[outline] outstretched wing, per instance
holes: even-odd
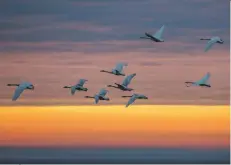
[[[74,95],[76,91],[76,87],[74,86],[72,86],[71,89],[71,94]]]
[[[85,79],[80,79],[78,83],[76,84],[79,86],[83,86],[84,84],[87,80]]]
[[[212,39],[208,41],[204,51],[206,52],[218,41],[216,39]]]
[[[119,72],[122,72],[124,66],[128,66],[127,65],[126,63],[117,63],[115,69],[116,70]]]
[[[129,100],[127,104],[126,103],[126,107],[127,107],[131,104],[136,100],[136,95],[133,95]]]
[[[164,24],[157,32],[153,35],[155,38],[162,39],[163,32],[165,28]]]
[[[206,84],[210,77],[211,76],[209,72],[204,76],[204,77],[196,82],[195,82],[197,85],[202,84]]]
[[[124,79],[124,80],[122,84],[124,86],[128,86],[133,78],[134,76],[135,78],[136,74],[136,73],[129,75]]]
[[[95,104],[98,104],[99,100],[99,96],[95,95],[94,97],[95,101]]]
[[[25,90],[26,86],[24,85],[19,85],[16,89],[14,94],[12,98],[13,101],[15,101],[20,97],[21,93]]]
[[[105,89],[101,89],[99,93],[97,94],[104,97],[107,93],[108,91]]]

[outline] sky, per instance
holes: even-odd
[[[0,140],[0,163],[96,163],[138,163],[229,163],[230,133],[229,103],[230,79],[230,50],[229,0],[179,0],[175,1],[169,0],[119,0],[115,1],[103,0],[16,0],[0,1]],[[115,83],[121,83],[124,77],[101,73],[100,70],[110,70],[119,62],[125,62],[129,64],[124,70],[126,75],[137,73],[129,86],[135,90],[131,92],[123,92],[106,86]],[[16,102],[11,101],[15,88],[5,86],[9,83],[19,83],[27,80],[35,85],[35,91],[26,90]],[[184,81],[196,81],[202,78],[209,71],[211,75],[210,81],[211,88],[185,87]],[[160,43],[139,39],[146,32],[153,34],[164,24],[165,28],[163,37],[165,42]],[[87,79],[87,92],[78,92],[73,96],[63,86],[76,84],[80,78]],[[110,101],[100,101],[96,107],[93,100],[83,98],[87,95],[92,96],[102,88],[108,88]],[[203,52],[207,41],[201,41],[200,38],[218,36],[224,40],[224,44],[216,44],[207,52]],[[138,100],[128,108],[124,107],[128,100],[121,95],[131,95],[138,92],[147,96],[149,100]]]
[[[230,157],[230,141],[229,106],[180,106],[175,105],[167,106],[135,105],[126,110],[122,104],[115,106],[51,106],[1,107],[0,112],[1,119],[0,124],[0,163],[54,163],[185,163],[189,164],[194,163],[229,163]]]
[[[47,105],[68,104],[79,105],[92,104],[91,100],[84,99],[85,94],[92,95],[113,82],[121,83],[125,78],[98,72],[103,69],[108,70],[113,68],[117,62],[125,62],[129,64],[124,70],[125,74],[138,73],[130,85],[137,92],[148,96],[152,99],[145,100],[144,104],[193,104],[220,105],[229,104],[229,10],[228,1],[205,0],[201,1],[196,0],[192,1],[180,0],[176,2],[168,0],[159,1],[147,0],[141,2],[136,0],[118,1],[96,1],[52,0],[48,2],[44,0],[36,1],[23,0],[15,1],[10,0],[0,2],[0,58],[1,62],[0,67],[0,104],[5,105]],[[18,83],[28,81],[35,85],[36,91],[25,91],[19,101],[14,103],[10,100],[14,92],[14,87],[6,87],[6,83]],[[164,34],[165,43],[156,43],[146,40],[138,39],[146,32],[153,33],[164,24],[166,28]],[[186,88],[184,82],[200,80],[207,72],[211,73],[210,81],[212,88],[208,89],[194,88]],[[88,92],[80,92],[71,97],[69,90],[61,88],[66,85],[74,85],[81,77],[89,80],[85,87],[89,88]],[[202,37],[211,37],[219,36],[224,40],[224,44],[217,44],[208,52],[203,52],[206,42],[198,40]],[[108,96],[114,101],[101,104],[124,104],[124,100],[120,97],[122,92],[111,88]]]

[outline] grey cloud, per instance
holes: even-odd
[[[52,0],[48,1],[43,0],[39,1],[23,1],[24,3],[20,1],[15,2],[11,0],[12,1],[8,1],[6,6],[3,2],[1,13],[5,15],[9,13],[14,16],[22,15],[25,16],[33,14],[33,16],[40,15],[48,15],[53,14],[57,15],[57,19],[61,21],[91,21],[106,25],[114,25],[120,24],[120,26],[128,26],[132,27],[132,25],[141,26],[143,23],[145,27],[151,27],[165,23],[173,26],[174,27],[194,27],[196,26],[202,28],[204,27],[209,28],[224,27],[229,28],[229,9],[225,1],[219,2],[220,6],[214,1],[188,1],[180,0],[176,3],[175,1],[166,0],[160,1],[116,1],[97,1],[99,4],[103,4],[108,6],[91,6],[83,7],[80,5],[86,3],[90,4],[91,3],[96,4],[95,1],[64,1],[60,0],[56,1]],[[216,16],[220,19],[213,21],[208,19]],[[216,11],[216,7],[218,10],[222,8],[222,12],[209,12],[209,10]],[[149,18],[153,21],[145,21],[145,18]],[[207,10],[203,9],[207,6]],[[75,4],[81,4],[79,5],[72,5]]]
[[[184,53],[189,55],[194,53],[203,52],[205,44],[204,42],[199,42],[195,43],[191,42],[186,43],[176,42],[172,41],[161,44],[157,44],[150,41],[145,41],[139,40],[135,41],[127,40],[122,41],[120,40],[100,40],[100,38],[96,41],[89,42],[89,41],[84,42],[72,41],[68,42],[64,40],[63,42],[37,42],[33,44],[29,42],[24,42],[23,44],[19,42],[14,42],[7,44],[3,45],[0,49],[0,51],[5,52],[14,52],[19,50],[27,52],[83,52],[91,54],[91,53],[108,52],[153,52],[151,53],[161,52],[170,53],[168,52],[177,53]],[[218,45],[214,46],[216,50],[227,50],[227,54],[230,46],[226,45]]]
[[[83,1],[67,0],[69,1],[57,0],[38,0],[31,1],[29,0],[22,0],[16,1],[11,0],[0,2],[0,41],[5,42],[10,42],[14,41],[21,42],[46,42],[53,41],[96,42],[116,40],[126,41],[129,40],[136,40],[147,31],[154,32],[162,25],[165,24],[166,28],[165,36],[167,41],[178,41],[183,43],[188,42],[191,44],[197,44],[199,35],[221,35],[224,39],[226,45],[229,45],[229,11],[228,1],[222,1],[218,3],[216,0],[193,1],[179,0],[177,2],[168,0],[157,1],[149,0],[144,1],[132,0],[107,1],[103,0],[97,1],[89,0]],[[0,46],[0,51],[19,51],[29,50],[33,51],[32,48],[22,48],[18,46],[11,47],[7,47]],[[61,48],[45,47],[43,51],[72,51],[76,49],[66,46]],[[111,51],[122,51],[125,49],[120,46],[118,50],[118,46],[112,47]],[[102,50],[109,51],[109,47],[96,48],[95,46],[94,51]],[[182,48],[182,52],[187,48],[192,49],[196,46],[190,46]],[[86,26],[82,28],[72,28],[81,24]],[[153,49],[141,45],[140,50],[147,48],[153,51]],[[101,27],[101,30],[93,30]],[[199,31],[203,31],[203,34]]]
[[[42,147],[38,148],[34,147],[23,147],[19,148],[9,147],[2,147],[0,150],[1,155],[0,160],[1,163],[13,163],[17,162],[36,163],[46,164],[47,163],[53,164],[51,163],[73,164],[77,163],[81,164],[90,164],[94,163],[101,164],[107,163],[130,164],[136,163],[145,164],[191,164],[230,164],[229,158],[230,152],[228,148],[214,149],[201,149],[195,148],[193,149],[189,148],[185,149],[177,148],[157,148],[152,147],[148,148],[143,147],[130,148],[126,147],[108,148],[109,147],[87,148],[81,147],[69,148],[55,147],[57,148],[47,147]]]
[[[13,16],[20,15],[43,14],[43,15],[48,14],[59,14],[66,13],[71,6],[71,4],[69,3],[65,3],[65,1],[61,0],[52,0],[48,1],[44,0],[36,0],[32,1],[28,0],[21,0],[17,1],[11,0],[7,0],[9,1],[2,1],[0,4],[0,13],[1,15],[4,14],[4,16]]]

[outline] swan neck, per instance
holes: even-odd
[[[210,38],[201,38],[201,40],[210,40]]]
[[[119,88],[117,86],[109,85],[108,86],[108,87]]]
[[[19,84],[7,84],[7,86],[19,86]]]
[[[86,98],[95,98],[92,96],[86,96]]]
[[[71,86],[64,86],[64,88],[71,88]]]

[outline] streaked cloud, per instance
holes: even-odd
[[[3,134],[0,138],[0,145],[24,147],[84,147],[123,147],[127,148],[134,147],[143,148],[147,147],[152,148],[171,148],[210,149],[222,149],[229,148],[229,106],[161,106],[155,105],[137,106],[135,105],[126,110],[124,106],[71,106],[19,107],[1,107],[0,115],[2,116],[1,125]],[[3,139],[9,139],[6,141]]]
[[[89,78],[89,93],[96,93],[100,88],[117,81],[122,81],[122,78],[114,77],[112,75],[100,74],[99,70],[103,68],[111,68],[119,61],[124,61],[129,63],[126,73],[138,73],[135,81],[131,84],[137,91],[148,95],[153,98],[144,103],[151,104],[161,103],[166,104],[228,104],[229,96],[228,92],[229,88],[229,2],[223,1],[218,4],[216,0],[193,1],[179,0],[175,2],[168,0],[157,1],[149,0],[144,1],[132,0],[107,1],[103,0],[95,1],[90,0],[82,1],[69,0],[65,1],[59,0],[55,1],[37,0],[33,1],[23,0],[17,1],[10,0],[0,2],[0,58],[2,62],[0,65],[1,103],[13,105],[10,99],[13,89],[6,88],[5,84],[10,82],[31,81],[37,84],[36,92],[26,92],[18,104],[45,104],[47,98],[52,98],[51,104],[90,104],[91,102],[83,99],[84,93],[68,98],[68,91],[62,89],[63,85],[75,83],[80,78]],[[198,79],[209,70],[212,74],[211,80],[213,88],[204,92],[201,88],[189,89],[184,87],[183,81]],[[167,26],[164,35],[165,42],[161,44],[139,39],[146,32],[153,33],[164,24]],[[206,42],[200,41],[200,37],[210,37],[218,35],[224,40],[224,44],[217,44],[207,53],[203,52]],[[121,92],[111,88],[111,97],[116,99],[106,104],[120,104],[125,102],[120,98]],[[30,96],[29,102],[22,100]],[[76,102],[76,97],[80,98]]]
[[[219,35],[224,39],[228,50],[229,43],[229,12],[228,1],[223,1],[218,4],[215,0],[205,1],[190,1],[180,0],[176,3],[170,0],[156,1],[147,0],[143,1],[107,1],[102,0],[96,2],[91,0],[83,1],[79,1],[69,0],[71,1],[51,0],[48,2],[44,0],[31,2],[27,0],[15,1],[10,0],[6,2],[1,2],[0,13],[0,42],[60,42],[94,42],[98,43],[103,41],[108,42],[115,40],[122,41],[137,41],[142,34],[146,31],[154,32],[163,24],[167,26],[165,36],[166,42],[175,41],[185,44],[186,42],[195,46],[198,42],[198,38],[205,35]],[[15,51],[24,51],[24,48],[16,47],[10,47],[7,49],[1,48],[1,51],[8,51],[11,49]],[[49,52],[59,48],[52,47],[45,50]],[[70,52],[70,48],[63,51]],[[98,45],[98,47],[103,47],[103,45]],[[186,51],[183,47],[181,51]],[[118,50],[123,48],[119,46]]]
[[[112,83],[118,82],[122,82],[123,78],[108,74],[98,72],[102,69],[106,69],[110,70],[118,61],[127,62],[128,64],[124,71],[127,74],[138,73],[130,85],[136,92],[146,94],[150,99],[144,102],[138,102],[137,104],[219,104],[229,105],[229,54],[213,49],[210,54],[198,53],[193,54],[150,52],[124,52],[104,53],[100,52],[96,53],[83,53],[77,52],[68,53],[64,52],[44,53],[39,53],[30,55],[30,52],[3,54],[0,57],[6,62],[0,64],[0,77],[1,103],[10,105],[27,104],[80,104],[93,104],[92,100],[87,100],[83,98],[86,94],[94,94],[101,88]],[[36,91],[26,91],[17,103],[13,103],[10,99],[15,89],[6,86],[7,83],[17,83],[15,82],[30,81],[36,84]],[[210,82],[213,87],[209,89],[199,88],[186,88],[184,82],[187,81],[195,81],[200,79],[206,72],[211,72],[211,78]],[[85,78],[89,80],[86,85],[89,89],[88,93],[80,92],[74,96],[70,96],[70,91],[61,88],[65,85],[70,85],[76,83],[79,78]],[[109,102],[103,102],[100,104],[125,104],[127,100],[121,98],[121,91],[114,89],[110,89],[109,97],[114,100]]]

